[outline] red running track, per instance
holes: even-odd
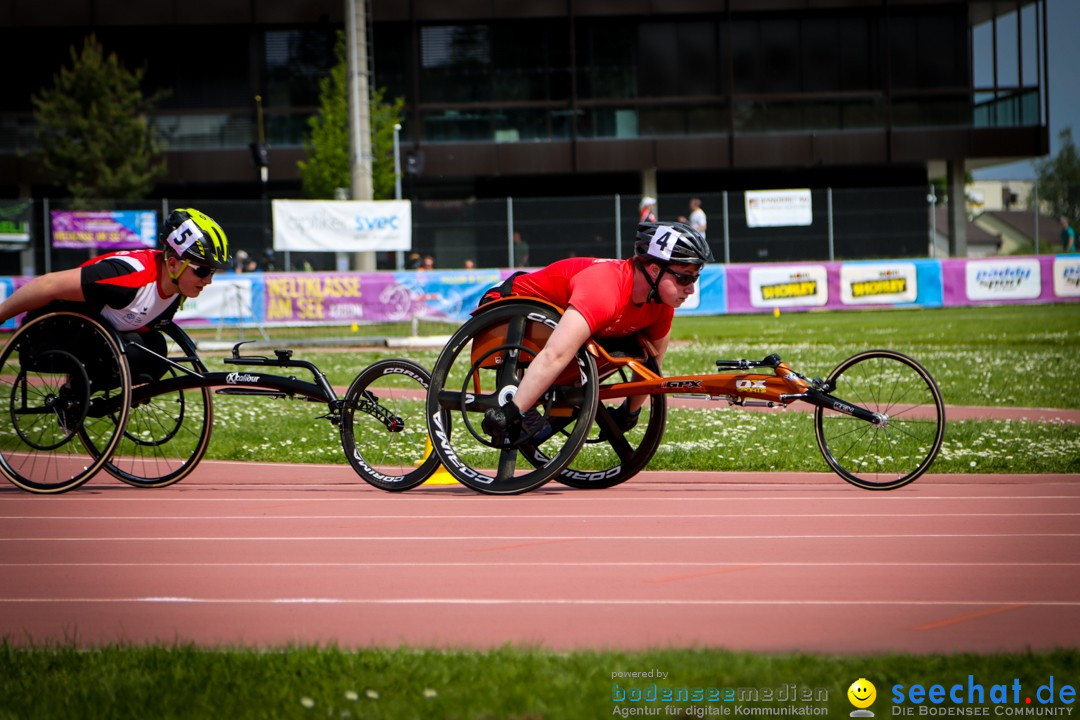
[[[1080,646],[1080,484],[1075,476],[928,476],[901,490],[880,494],[857,489],[828,474],[645,473],[622,486],[602,491],[575,491],[551,484],[523,497],[485,497],[457,486],[427,486],[396,496],[367,487],[345,466],[291,466],[205,461],[190,479],[160,491],[131,489],[103,476],[78,491],[53,498],[0,487],[0,634],[19,644],[185,643],[257,646],[318,643],[357,646],[489,647],[511,643],[555,649],[708,646],[753,650],[846,653],[1027,650]]]

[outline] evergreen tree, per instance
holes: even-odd
[[[310,133],[303,143],[309,159],[298,163],[302,186],[306,195],[313,198],[334,198],[336,188],[347,188],[351,187],[348,86],[348,78],[344,34],[339,31],[335,51],[337,62],[328,75],[320,81],[320,111],[308,121]],[[379,88],[374,94],[370,108],[372,135],[372,175],[374,199],[393,198],[395,185],[393,147],[393,125],[399,123],[405,99],[399,97],[389,104],[385,102],[385,88]]]
[[[1041,205],[1049,207],[1051,215],[1055,218],[1066,217],[1074,224],[1080,221],[1080,157],[1071,135],[1071,128],[1065,128],[1058,134],[1062,144],[1056,156],[1036,164],[1039,200]]]
[[[71,66],[61,68],[54,78],[54,86],[41,90],[32,96],[40,161],[45,172],[55,183],[66,186],[77,203],[84,204],[93,199],[133,199],[143,197],[152,189],[154,179],[165,171],[164,161],[156,161],[159,151],[148,125],[147,113],[165,93],[145,98],[139,88],[146,68],[128,71],[113,52],[107,56],[92,33],[85,39],[81,53],[71,46]]]

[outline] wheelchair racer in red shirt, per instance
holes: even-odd
[[[704,235],[683,223],[640,223],[635,242],[635,257],[625,260],[573,258],[558,261],[541,270],[513,278],[511,294],[539,297],[564,309],[564,313],[541,352],[530,363],[512,399],[499,408],[486,411],[481,427],[498,444],[519,445],[530,440],[541,441],[551,434],[551,428],[534,406],[590,337],[619,338],[643,332],[655,345],[657,364],[661,364],[668,345],[673,313],[692,294],[702,266],[714,258]],[[612,414],[617,426],[625,432],[635,426],[646,396],[629,397]]]

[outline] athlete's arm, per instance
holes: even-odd
[[[0,324],[22,313],[37,309],[55,300],[85,301],[82,285],[82,269],[77,267],[68,270],[58,271],[37,277],[18,289],[0,305]]]
[[[583,315],[572,306],[568,307],[542,350],[531,363],[518,387],[514,402],[522,412],[531,408],[569,364],[579,350],[591,336],[591,330]]]

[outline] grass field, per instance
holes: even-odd
[[[598,651],[562,653],[515,647],[476,653],[409,649],[348,651],[333,648],[203,649],[193,647],[19,648],[0,641],[0,720],[34,718],[497,718],[520,719],[626,717],[628,709],[651,710],[659,717],[702,717],[711,712],[740,715],[738,708],[776,708],[784,702],[616,702],[618,691],[647,691],[650,683],[669,688],[824,689],[828,700],[805,705],[827,709],[827,717],[844,718],[853,710],[845,691],[854,680],[867,677],[877,686],[876,717],[893,718],[892,686],[976,684],[1021,686],[1030,695],[1054,677],[1057,690],[1080,681],[1080,651],[994,655],[840,657],[755,655],[708,648],[666,649],[635,653]],[[922,361],[937,378],[948,404],[1080,408],[1080,380],[1074,366],[1080,355],[1080,306],[1059,306],[900,311],[683,319],[676,323],[666,374],[709,372],[716,358],[761,357],[775,351],[807,375],[821,375],[855,351],[876,347],[898,349]],[[728,470],[826,470],[814,446],[809,416],[794,412],[767,415],[723,408],[709,411],[674,409],[668,435],[651,468]],[[217,420],[209,457],[267,461],[342,462],[338,436],[313,404],[218,396]],[[967,421],[949,423],[945,445],[933,472],[1080,472],[1080,432],[1073,425],[1018,422]],[[377,358],[403,355],[393,351],[302,350],[296,356],[316,362],[340,387]],[[1049,710],[1019,698],[1019,704],[984,705],[988,716],[1002,717],[998,710]],[[613,673],[656,670],[667,673],[666,680],[613,678]],[[437,351],[405,353],[430,368]],[[906,704],[916,718],[930,704]],[[1052,707],[1063,717],[1074,703]],[[222,367],[211,353],[211,369]]]
[[[565,653],[509,648],[485,652],[441,652],[403,649],[347,651],[331,648],[296,648],[271,652],[243,650],[214,651],[195,648],[110,648],[87,651],[68,649],[19,650],[0,644],[0,719],[108,718],[355,718],[540,719],[621,717],[619,710],[652,708],[662,717],[702,717],[708,709],[761,708],[799,706],[826,709],[825,717],[844,718],[853,710],[845,692],[856,679],[866,678],[876,686],[877,698],[872,708],[878,718],[892,717],[893,686],[963,685],[966,693],[969,676],[984,686],[988,718],[1004,707],[1025,710],[1025,703],[994,706],[988,696],[993,684],[1011,685],[1016,678],[1035,704],[1037,688],[1055,678],[1055,694],[1067,683],[1075,688],[1080,669],[1080,653],[1074,651],[1005,655],[826,657],[800,655],[767,656],[710,649]],[[706,690],[758,690],[758,701],[637,702],[613,700],[619,693],[634,689],[646,694],[653,683],[659,688]],[[789,689],[792,684],[825,700],[803,703],[763,702],[761,691]],[[667,672],[666,679],[612,677],[617,673],[652,671]],[[1070,705],[1054,704],[1063,716]],[[903,703],[917,715],[919,704]]]
[[[712,372],[715,359],[757,358],[776,352],[804,375],[824,376],[843,359],[865,348],[888,348],[907,353],[924,364],[936,378],[947,405],[1080,408],[1080,375],[1074,366],[1080,355],[1080,305],[1060,305],[832,313],[789,313],[780,315],[679,318],[672,333],[676,341],[665,359],[666,375]],[[828,471],[815,445],[811,416],[800,412],[757,414],[716,403],[713,410],[672,410],[666,441],[648,468],[658,470],[707,470]],[[217,420],[208,458],[240,460],[256,458],[276,462],[342,462],[336,430],[315,417],[324,413],[320,405],[218,396],[215,405]],[[949,422],[944,449],[932,469],[936,472],[1080,472],[1080,427],[1069,424],[981,421]],[[405,356],[431,368],[438,350],[402,351],[303,350],[295,356],[314,361],[337,386],[347,385],[360,369],[383,357]]]

